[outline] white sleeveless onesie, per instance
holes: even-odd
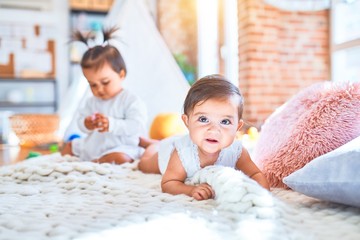
[[[164,174],[168,164],[171,155],[175,148],[177,150],[180,160],[187,174],[187,178],[191,178],[197,171],[201,170],[199,157],[198,154],[198,148],[191,140],[189,135],[185,135],[183,136],[175,136],[167,138],[161,141],[159,145],[158,158],[159,166],[161,174]],[[242,152],[242,142],[239,140],[235,140],[228,148],[222,149],[217,160],[214,165],[226,166],[230,167],[235,168],[237,162]]]

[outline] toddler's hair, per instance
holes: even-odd
[[[193,110],[196,105],[205,101],[209,99],[229,99],[230,97],[237,96],[238,98],[238,116],[241,120],[243,111],[244,101],[243,97],[238,88],[223,76],[218,74],[212,74],[214,75],[209,75],[202,78],[198,80],[193,84],[188,93],[185,99],[183,107],[184,111],[184,114],[188,115]]]
[[[126,74],[127,72],[125,63],[122,56],[115,46],[109,45],[109,40],[111,39],[114,32],[118,30],[117,26],[111,28],[102,30],[104,38],[103,44],[91,47],[85,52],[81,60],[80,64],[82,68],[93,68],[95,71],[102,67],[106,63],[110,65],[110,66],[115,72],[119,73],[123,70]],[[82,42],[88,46],[88,40],[92,37],[88,36],[84,36],[80,31],[75,31],[73,35],[73,40]]]

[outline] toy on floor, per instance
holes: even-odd
[[[48,149],[50,149],[48,150],[52,153],[54,153],[59,151],[59,145],[57,144],[50,144]]]
[[[34,151],[30,151],[27,157],[25,158],[28,159],[36,157],[41,156],[41,153]]]
[[[71,134],[68,139],[67,141],[71,141],[77,138],[78,138],[82,137],[78,134]]]
[[[55,153],[59,151],[59,147],[58,143],[48,143],[50,144],[45,144],[37,146],[35,149],[37,149],[41,151],[49,151],[51,153]],[[35,151],[29,151],[28,156],[25,158],[28,159],[40,156],[43,155],[39,152]]]

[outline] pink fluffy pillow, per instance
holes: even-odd
[[[272,187],[287,187],[282,181],[283,178],[306,165],[310,161],[317,157],[333,150],[352,140],[360,135],[360,83],[352,84],[336,84],[332,82],[323,82],[314,84],[300,92],[272,114],[265,122],[261,129],[259,140],[254,150],[254,160],[266,176],[269,182]]]

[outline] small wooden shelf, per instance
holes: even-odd
[[[109,12],[107,11],[101,10],[85,9],[71,9],[71,13],[74,14],[78,14],[83,13],[95,15],[100,15],[102,16],[107,14]]]
[[[20,108],[37,107],[52,107],[56,108],[55,103],[53,102],[21,102],[17,103],[2,101],[0,101],[0,107],[3,108]]]
[[[105,13],[109,11],[113,3],[113,0],[69,0],[69,3],[71,10],[76,11],[98,12],[103,12]]]
[[[54,82],[57,80],[54,78],[19,78],[9,77],[7,78],[0,78],[0,82]]]
[[[27,109],[32,108],[36,109],[41,108],[44,110],[47,108],[52,109],[52,113],[56,111],[58,106],[57,102],[58,98],[57,87],[57,82],[55,78],[0,78],[0,94],[2,93],[3,97],[0,100],[0,110],[11,110],[15,113],[20,113]],[[10,89],[19,89],[19,91],[23,91],[28,87],[32,88],[35,98],[27,101],[26,99],[20,99],[20,101],[8,101],[5,96],[6,92]],[[42,89],[52,89],[52,94],[48,95],[48,98],[42,99],[36,99],[36,95],[40,95],[43,94]]]

